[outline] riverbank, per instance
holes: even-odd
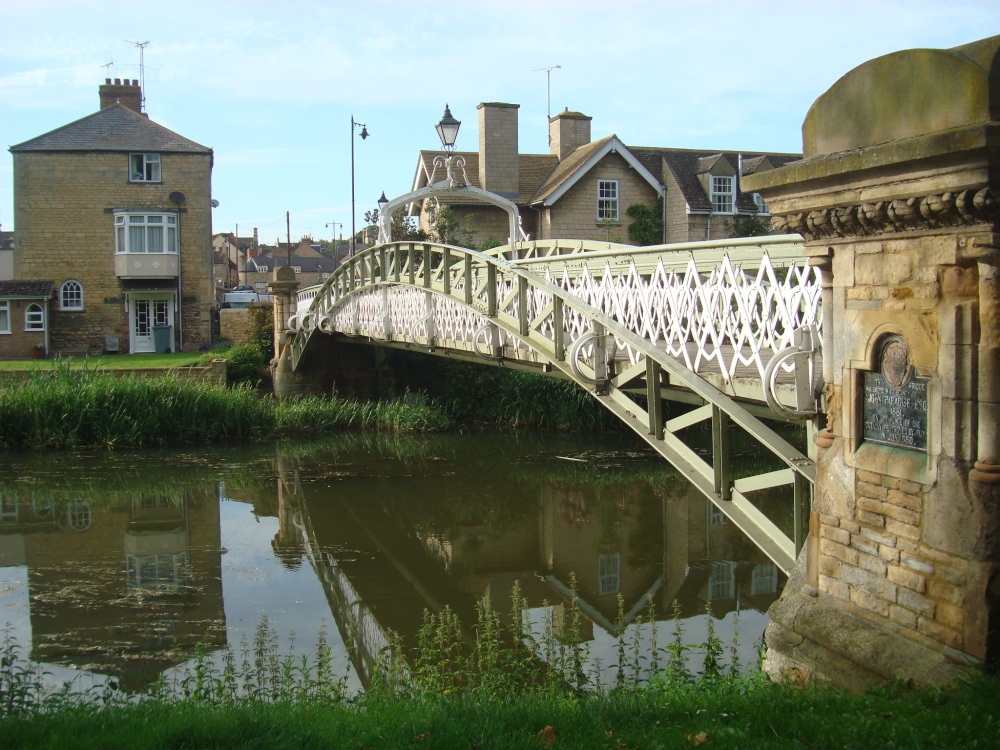
[[[153,702],[138,706],[82,709],[9,717],[0,724],[0,746],[7,748],[127,748],[137,750],[168,748],[541,748],[588,748],[601,749],[721,747],[774,748],[994,748],[1000,725],[997,696],[1000,685],[998,677],[979,676],[953,689],[914,690],[897,684],[864,695],[770,684],[760,677],[675,687],[653,686],[601,695],[539,694],[464,694],[397,700],[371,693],[355,701],[250,702],[222,706],[192,699],[178,703]]]

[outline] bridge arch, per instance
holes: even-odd
[[[305,351],[318,332],[368,337],[380,345],[457,352],[470,358],[481,357],[482,329],[490,331],[491,355],[495,361],[514,359],[549,375],[569,379],[583,387],[650,445],[754,540],[782,570],[789,571],[805,537],[811,482],[815,471],[811,460],[758,418],[765,413],[720,390],[618,320],[549,278],[501,257],[464,248],[433,243],[396,242],[369,248],[353,257],[317,291],[308,308],[292,316],[288,325],[295,335],[291,351],[292,368],[299,367]],[[728,472],[728,423],[737,423],[783,465],[782,469],[734,480]],[[748,498],[753,490],[786,485],[791,489],[795,525],[791,532],[782,530]],[[701,421],[712,423],[714,451],[708,462],[676,434]],[[672,421],[665,418],[662,403],[665,392],[681,390],[696,408]],[[711,303],[725,308],[725,301],[715,296]],[[626,352],[624,358],[614,359],[615,350]],[[409,329],[401,323],[403,316],[409,316]],[[573,346],[587,336],[586,345]]]

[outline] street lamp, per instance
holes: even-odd
[[[443,148],[450,154],[454,149],[461,122],[452,116],[448,104],[446,104],[443,116],[439,123],[436,126]]]
[[[352,205],[352,228],[351,241],[349,255],[353,257],[356,233],[355,218],[355,181],[354,140],[355,128],[360,127],[361,129],[360,136],[363,140],[367,138],[369,134],[364,124],[355,121],[352,114],[351,119],[351,171]]]
[[[380,219],[384,216],[384,210],[389,201],[385,194],[384,190],[383,190],[380,197],[377,202],[379,215]]]

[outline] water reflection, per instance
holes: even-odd
[[[265,614],[286,646],[294,638],[308,650],[324,620],[333,623],[331,643],[355,689],[367,686],[376,657],[394,631],[412,646],[425,611],[455,610],[472,638],[476,602],[485,596],[509,624],[512,588],[518,582],[532,618],[551,617],[557,630],[574,582],[594,656],[600,660],[621,625],[630,627],[651,598],[660,617],[668,617],[673,600],[679,602],[690,642],[703,639],[705,605],[710,601],[724,639],[731,613],[741,611],[741,639],[750,653],[764,625],[764,612],[784,583],[776,568],[704,498],[688,488],[670,468],[623,437],[601,438],[462,436],[392,442],[351,437],[319,444],[179,454],[79,457],[59,464],[23,456],[0,469],[0,572],[8,592],[24,586],[26,597],[0,596],[0,622],[11,621],[20,643],[30,643],[32,660],[110,675],[134,691],[190,661],[197,643],[213,649],[238,645]],[[619,595],[624,603],[624,623],[619,623]]]

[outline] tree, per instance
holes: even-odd
[[[663,197],[658,197],[655,209],[651,209],[644,204],[635,204],[628,207],[625,213],[634,220],[628,227],[628,237],[642,246],[659,244],[663,243]]]
[[[423,241],[428,239],[427,233],[417,227],[416,220],[412,217],[406,216],[404,208],[400,206],[392,215],[390,225],[391,236],[393,241]],[[380,213],[377,208],[365,213],[364,218],[369,226],[379,226]]]

